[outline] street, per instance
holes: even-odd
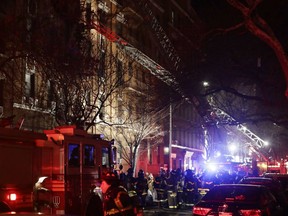
[[[177,216],[192,215],[192,207],[188,207],[177,209],[172,209],[166,208],[160,207],[162,208],[154,207],[152,208],[148,208],[143,210],[143,215],[146,216],[171,216],[169,215]]]

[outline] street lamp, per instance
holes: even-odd
[[[205,81],[203,81],[202,84],[204,87],[208,87],[209,86],[209,82]]]

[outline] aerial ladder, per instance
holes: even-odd
[[[262,151],[265,146],[267,146],[267,142],[266,142],[259,137],[242,124],[238,122],[232,117],[224,111],[213,105],[208,101],[209,109],[211,112],[199,110],[207,115],[203,116],[205,122],[207,123],[211,121],[215,121],[214,117],[216,116],[217,118],[222,124],[225,123],[224,125],[236,126],[236,129],[251,140],[253,142],[250,145],[251,150],[258,155],[258,156],[268,162],[268,159]],[[133,0],[134,4],[138,4],[138,8],[140,8],[144,16],[149,16],[148,23],[153,30],[162,47],[162,50],[165,51],[168,58],[172,63],[176,72],[182,73],[180,65],[181,63],[181,59],[178,55],[173,45],[163,29],[154,15],[148,4],[148,1],[144,0],[139,0],[134,2]],[[201,109],[201,105],[198,98],[192,95],[192,101],[190,100],[188,101],[193,103],[196,108]],[[172,73],[168,73],[170,77]]]
[[[268,143],[262,139],[250,130],[244,125],[235,120],[234,118],[222,110],[214,106],[213,107],[213,111],[211,112],[211,116],[214,116],[214,121],[217,125],[219,123],[218,122],[223,126],[229,131],[233,131],[233,129],[235,129],[250,140],[252,142],[250,143],[249,144],[249,149],[258,156],[259,159],[268,162],[267,153],[265,148],[267,147]]]
[[[174,75],[149,57],[112,31],[112,30],[105,26],[96,19],[92,20],[88,23],[84,20],[83,22],[87,24],[90,28],[94,29],[110,41],[116,44],[121,49],[125,51],[131,58],[136,60],[141,65],[150,71],[150,73],[154,75],[173,89],[196,108],[204,120],[204,124],[219,123],[223,126],[228,127],[236,127],[237,130],[252,141],[250,145],[251,150],[267,162],[269,160],[262,151],[267,143],[243,125],[236,121],[235,119],[225,112],[207,101],[209,108],[204,110],[200,101],[196,96],[187,97]],[[130,0],[131,3],[135,5],[146,19],[148,19],[148,23],[156,36],[161,46],[167,57],[172,63],[174,71],[181,74],[181,60],[168,36],[157,20],[149,6],[147,0]]]

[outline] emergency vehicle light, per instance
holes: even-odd
[[[15,201],[17,199],[17,195],[14,193],[12,193],[7,196],[9,197],[7,197],[9,201]]]

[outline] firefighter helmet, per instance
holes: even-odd
[[[102,176],[102,180],[106,181],[109,185],[114,184],[118,184],[119,180],[118,175],[115,173],[110,171],[106,173]]]

